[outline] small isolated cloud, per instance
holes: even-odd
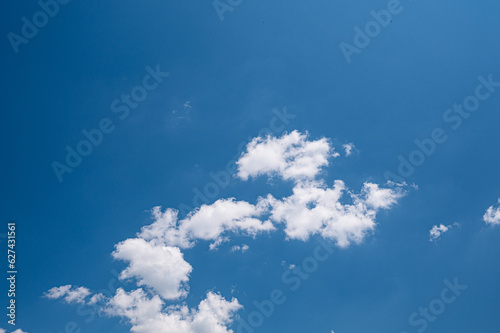
[[[65,302],[70,303],[85,303],[85,299],[91,294],[89,289],[82,287],[74,287],[71,285],[64,285],[66,286],[54,287],[47,291],[44,296],[50,299],[58,299],[62,298]]]
[[[193,106],[191,106],[191,101],[186,101],[183,106],[184,106],[185,109],[189,109]]]
[[[438,226],[439,225],[434,225],[429,232],[429,240],[430,242],[435,241],[439,239],[441,235],[447,232],[454,226],[458,226],[458,223],[454,222],[453,225],[446,225],[448,226],[441,224]]]
[[[234,245],[230,250],[232,252],[234,252],[239,251],[243,253],[247,251],[249,248],[249,246],[245,244],[241,245],[242,246],[238,245]]]
[[[353,143],[348,143],[341,146],[344,148],[345,154],[346,156],[350,156],[352,154],[353,150],[355,147]]]
[[[490,206],[486,211],[483,217],[484,221],[489,224],[496,225],[500,224],[500,199],[498,199],[498,203],[495,205]]]

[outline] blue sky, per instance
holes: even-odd
[[[119,316],[116,288],[129,296],[139,289],[144,293],[142,300],[161,300],[163,314],[169,306],[184,304],[194,311],[208,296],[223,309],[219,316],[207,322],[186,324],[185,332],[219,332],[234,330],[258,310],[254,303],[269,300],[272,290],[281,289],[285,298],[254,332],[431,332],[495,332],[499,324],[499,216],[500,87],[484,81],[500,82],[498,14],[500,3],[400,1],[315,2],[279,1],[257,3],[245,1],[221,2],[235,4],[220,17],[212,2],[70,1],[59,8],[37,34],[16,45],[11,33],[23,38],[23,16],[29,21],[42,9],[36,1],[2,3],[2,88],[4,110],[0,133],[3,145],[1,216],[6,234],[8,221],[17,220],[17,322],[15,328],[3,318],[0,328],[12,332],[128,332],[135,326],[138,332],[149,333],[151,329]],[[256,207],[259,198],[271,194],[276,200],[257,217],[259,230],[250,236],[248,228],[225,230],[213,240],[204,235],[200,221],[183,224],[189,209],[181,210],[178,218],[180,237],[191,245],[137,235],[141,228],[155,222],[150,210],[200,206],[201,202],[192,203],[197,190],[204,191],[208,183],[251,150],[244,145],[271,128],[272,138],[261,137],[261,148],[272,141],[289,153],[280,166],[268,167],[280,154],[250,158],[235,171],[230,185],[217,186],[216,195],[207,195],[206,209],[227,198]],[[342,180],[347,188],[341,204],[355,204],[347,191],[360,196],[366,183],[388,190],[373,201],[367,193],[359,199],[370,219],[359,238],[339,247],[339,238],[315,226],[319,219],[301,219],[311,232],[300,238],[288,228],[297,213],[273,221],[272,214],[294,188],[331,189],[335,180]],[[334,249],[293,292],[282,274],[301,267],[306,258],[313,258],[320,238],[332,243]],[[76,150],[86,131],[107,128],[90,154],[58,178],[53,162],[66,165],[67,146]],[[392,10],[391,22],[371,35],[370,41],[347,59],[339,46],[345,42],[356,48],[356,27],[364,30],[367,23]],[[411,315],[432,304],[446,306],[433,320],[411,325]],[[293,160],[310,153],[305,147],[311,143],[322,143],[304,168],[313,173],[290,176],[296,169]],[[452,105],[474,100],[479,93],[477,109],[458,121]],[[399,156],[407,159],[425,157],[410,175],[401,177]],[[161,246],[179,249],[173,268],[156,254]],[[440,139],[426,156],[414,141],[427,142],[437,132]],[[454,280],[468,288],[458,291],[450,303],[442,301]],[[163,284],[176,280],[167,274],[180,275],[181,285],[166,288],[183,295],[167,296]],[[159,280],[147,275],[146,256],[154,267],[165,267]],[[122,95],[148,93],[136,106],[127,106]],[[67,303],[63,297],[89,289],[87,297]],[[91,297],[106,289],[111,293],[93,306],[88,305]],[[285,139],[290,137],[297,132],[296,152],[290,152]],[[387,171],[398,176],[403,184],[386,184]],[[127,240],[138,240],[129,249],[117,250],[116,245]],[[443,233],[431,242],[429,233],[435,225]],[[58,297],[51,288],[72,285]],[[220,235],[222,243],[216,251],[208,248]],[[340,217],[327,215],[324,219],[335,226]],[[117,276],[128,269],[131,278],[119,280]],[[116,99],[126,114],[110,107]],[[349,157],[342,145],[355,144]],[[234,210],[221,208],[226,219]],[[91,308],[100,309],[100,315],[92,315]],[[274,229],[265,231],[267,220]],[[2,291],[5,307],[9,300]]]

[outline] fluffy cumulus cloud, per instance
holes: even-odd
[[[250,177],[254,177],[262,175],[272,176],[277,175],[286,180],[296,180],[312,179],[318,175],[321,167],[328,165],[328,157],[334,156],[333,149],[326,138],[313,141],[308,141],[308,134],[302,134],[297,131],[294,131],[289,134],[286,134],[279,138],[268,136],[264,138],[260,137],[255,138],[247,145],[246,150],[237,162],[238,168],[238,175],[241,179],[246,180]]]
[[[306,240],[313,234],[317,234],[335,241],[339,247],[348,247],[352,242],[360,243],[368,233],[374,229],[376,213],[380,209],[387,209],[395,203],[404,193],[399,188],[391,189],[380,189],[377,184],[365,183],[360,194],[356,195],[348,191],[343,181],[337,180],[330,189],[322,183],[312,183],[302,184],[295,187],[291,196],[280,200],[269,198],[272,207],[271,220],[285,224],[285,232],[289,238],[295,239]],[[347,193],[351,203],[342,203],[342,199]]]
[[[498,203],[495,205],[490,206],[486,211],[483,217],[483,219],[486,223],[496,225],[500,224],[500,199],[498,199]]]
[[[118,244],[113,254],[114,258],[129,262],[129,266],[121,272],[120,279],[136,278],[138,286],[147,286],[152,288],[161,296],[165,299],[175,299],[183,297],[188,293],[187,283],[192,270],[192,266],[184,260],[183,255],[178,247],[174,247],[157,245],[140,238],[135,238],[124,241]]]
[[[265,200],[260,200],[257,205],[253,205],[247,202],[241,201],[236,201],[232,198],[228,199],[217,200],[213,205],[203,205],[188,216],[182,223],[182,227],[191,237],[196,239],[213,240],[217,239],[220,235],[226,231],[240,231],[253,236],[260,232],[273,230],[274,226],[269,221],[263,222],[257,218],[267,211]]]
[[[26,332],[25,332],[20,329],[15,329],[17,330],[12,331],[12,333],[28,333]],[[0,333],[5,333],[8,332],[4,329],[0,328]]]
[[[249,203],[244,201],[237,201],[233,198],[221,199],[210,205],[205,204],[192,212],[183,220],[177,222],[177,211],[169,209],[162,213],[160,207],[155,207],[152,212],[155,222],[149,226],[144,227],[138,236],[143,239],[152,241],[153,243],[175,245],[184,248],[188,248],[194,245],[193,241],[197,239],[208,240],[214,240],[214,249],[223,242],[228,240],[221,235],[226,232],[240,232],[249,235],[254,236],[261,232],[271,231],[275,229],[273,225],[267,221],[262,221],[258,218],[267,211],[267,201],[261,200],[255,205]]]
[[[204,300],[201,301],[197,309],[190,309],[185,305],[173,305],[165,308],[164,303],[158,296],[149,297],[141,288],[127,293],[122,289],[118,289],[117,293],[108,303],[104,311],[107,315],[112,316],[120,317],[127,320],[132,326],[131,332],[142,333],[225,333],[233,331],[227,329],[227,325],[231,323],[234,315],[242,306],[234,298],[230,301],[225,300],[221,295],[215,293],[209,292]]]
[[[229,302],[217,293],[209,292],[196,308],[188,308],[184,303],[167,306],[163,302],[183,299],[189,291],[189,278],[193,268],[184,258],[182,251],[191,248],[201,241],[211,242],[209,247],[212,251],[229,242],[232,234],[254,237],[260,234],[282,228],[288,238],[304,240],[315,234],[334,240],[339,247],[346,247],[353,243],[360,243],[376,227],[376,215],[381,210],[391,208],[405,194],[401,186],[394,184],[386,188],[367,181],[358,192],[349,189],[343,181],[337,180],[329,187],[319,176],[322,168],[328,165],[330,158],[340,156],[334,150],[328,139],[309,140],[308,135],[295,131],[278,138],[269,136],[255,138],[247,146],[237,163],[239,178],[243,180],[260,176],[279,177],[294,182],[291,196],[276,199],[271,193],[258,198],[255,203],[238,201],[234,198],[220,199],[211,204],[202,205],[180,220],[177,211],[169,208],[163,211],[159,206],[152,209],[153,223],[143,227],[135,237],[127,239],[117,244],[112,254],[115,259],[126,262],[128,266],[120,273],[120,278],[134,281],[138,288],[129,292],[119,288],[114,296],[106,297],[100,293],[92,295],[88,289],[69,285],[53,288],[46,292],[46,297],[63,299],[69,303],[81,303],[94,304],[105,314],[127,320],[132,326],[131,331],[138,333],[216,333],[233,332],[228,329],[236,312],[242,307],[235,298]],[[230,252],[244,252],[248,250],[248,245],[232,245]]]
[[[84,287],[74,287],[71,285],[63,285],[65,286],[56,287],[52,288],[45,293],[44,297],[51,299],[57,299],[61,298],[68,303],[85,303],[85,299],[91,294],[90,290]]]

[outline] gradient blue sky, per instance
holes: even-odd
[[[456,131],[442,120],[445,110],[474,92],[480,75],[500,81],[500,31],[498,27],[499,2],[401,1],[403,11],[348,64],[339,47],[340,42],[353,43],[354,26],[362,27],[371,20],[370,11],[387,8],[387,1],[281,1],[243,2],[220,20],[211,2],[113,1],[69,1],[16,55],[7,37],[1,42],[4,104],[0,132],[3,149],[0,220],[18,220],[18,326],[25,332],[63,332],[67,322],[75,321],[82,332],[128,333],[130,325],[115,318],[80,316],[76,306],[41,297],[51,287],[69,284],[100,290],[126,265],[110,257],[116,243],[134,236],[142,226],[152,223],[148,210],[155,206],[178,208],[181,203],[192,205],[193,188],[201,188],[211,180],[209,173],[222,170],[240,151],[237,146],[258,134],[274,116],[272,110],[285,108],[294,115],[285,130],[308,131],[312,139],[327,137],[339,144],[354,142],[356,153],[326,168],[328,184],[339,178],[358,191],[365,180],[383,184],[385,171],[397,172],[399,154],[406,157],[416,148],[414,140],[428,138],[433,129],[441,126],[449,137],[406,181],[417,185],[393,208],[378,215],[376,231],[361,244],[335,251],[296,292],[286,294],[287,300],[256,332],[417,332],[408,323],[409,315],[439,296],[446,279],[457,279],[469,287],[425,332],[496,332],[500,324],[499,252],[500,227],[486,225],[481,216],[500,196],[499,158],[500,144],[500,89],[491,95]],[[255,309],[251,302],[267,298],[271,290],[282,287],[283,262],[296,265],[316,248],[316,241],[286,240],[282,231],[244,241],[251,250],[232,254],[225,245],[217,252],[208,252],[206,241],[185,252],[185,258],[193,267],[187,304],[195,307],[209,289],[218,291],[228,299],[232,290],[245,309],[237,312],[244,318]],[[95,128],[104,117],[112,119],[117,128],[60,183],[51,167],[52,161],[64,161],[66,144],[74,147],[83,138],[81,130]],[[123,121],[109,108],[112,101],[141,83],[149,65],[171,74]],[[232,197],[253,202],[259,194],[289,194],[292,188],[287,182],[258,180],[245,182],[237,181],[221,190],[215,199]],[[23,16],[31,17],[40,8],[35,0],[2,3],[0,27],[5,37],[9,32],[20,33]],[[448,224],[459,223],[436,242],[429,242],[429,231],[435,224]],[[10,330],[3,315],[0,327]]]

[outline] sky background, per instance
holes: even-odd
[[[81,316],[75,306],[41,297],[49,288],[67,284],[82,285],[94,290],[105,289],[110,279],[127,265],[110,257],[116,243],[134,236],[142,226],[152,223],[149,210],[155,206],[178,208],[180,204],[193,205],[193,190],[211,182],[210,172],[219,172],[242,151],[238,147],[268,126],[276,108],[294,115],[284,130],[308,131],[313,140],[328,136],[338,147],[351,141],[357,146],[352,156],[334,161],[325,171],[328,184],[339,178],[358,192],[365,180],[383,184],[385,171],[397,172],[399,154],[406,157],[416,148],[414,140],[428,138],[433,129],[441,126],[449,137],[406,181],[417,185],[393,208],[378,214],[376,231],[361,244],[336,250],[296,292],[286,292],[287,300],[256,332],[417,332],[408,323],[409,315],[439,296],[446,279],[456,279],[469,288],[428,327],[426,332],[497,332],[500,323],[499,252],[500,228],[484,224],[483,213],[500,198],[499,156],[500,146],[500,88],[455,131],[442,120],[445,110],[474,92],[480,75],[500,80],[500,30],[498,26],[499,2],[402,1],[403,10],[348,64],[339,47],[340,42],[353,43],[354,26],[362,27],[371,19],[370,10],[387,9],[387,1],[244,1],[221,20],[210,1],[70,1],[16,54],[6,36],[10,31],[20,35],[23,15],[31,18],[40,8],[36,1],[2,2],[1,87],[4,102],[0,132],[2,144],[0,219],[6,233],[8,220],[17,220],[18,306],[18,327],[27,332],[63,332],[67,322],[74,321],[82,332],[128,333],[130,325],[115,318]],[[193,267],[187,304],[195,307],[209,290],[217,290],[226,298],[236,297],[245,308],[237,313],[244,318],[255,309],[251,302],[267,298],[271,290],[284,287],[280,277],[289,264],[299,264],[318,244],[314,241],[285,240],[283,230],[253,238],[242,237],[240,242],[251,246],[246,253],[230,252],[226,243],[217,251],[208,251],[208,242],[200,241],[195,248],[184,251],[186,259]],[[83,137],[80,131],[96,128],[103,117],[112,119],[116,128],[60,183],[50,165],[54,161],[64,162],[66,145],[74,147]],[[110,102],[143,82],[147,66],[171,73],[124,121],[111,111]],[[253,181],[234,181],[211,200],[232,197],[253,202],[260,194],[290,195],[292,186],[281,180],[269,182],[260,178]],[[429,242],[429,231],[433,225],[459,223],[436,242]],[[0,291],[4,307],[8,303],[6,292]],[[10,330],[3,314],[0,327]]]

